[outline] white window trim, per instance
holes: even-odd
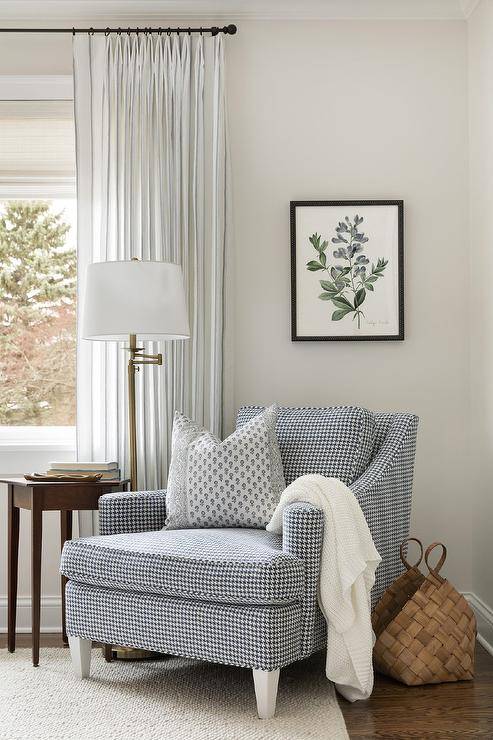
[[[76,427],[24,426],[0,426],[0,452],[74,452],[76,448]],[[73,79],[71,75],[23,76],[0,75],[0,100],[73,100]],[[27,183],[23,178],[12,178],[7,182],[0,182],[0,197],[39,197],[42,193],[46,195],[46,185],[53,189],[52,197],[75,197],[75,178],[41,179]]]
[[[19,452],[35,449],[39,451],[74,451],[76,448],[76,426],[6,426],[0,425],[0,451]]]

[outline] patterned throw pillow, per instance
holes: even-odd
[[[277,406],[271,406],[237,430],[222,442],[212,434],[179,412],[175,412],[172,437],[172,454],[166,494],[166,529],[197,527],[240,527],[263,528],[268,523],[285,486],[279,448],[276,435]]]
[[[316,473],[329,477],[336,477],[349,486],[366,470],[371,460],[375,442],[376,426],[374,414],[367,409],[353,406],[336,406],[319,408],[279,407],[276,431],[280,449],[286,486],[303,474]],[[258,414],[263,412],[263,407],[255,406],[246,406],[239,409],[237,420],[237,429],[250,422]]]

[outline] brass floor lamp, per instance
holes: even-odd
[[[180,265],[155,261],[141,261],[135,258],[128,261],[118,261],[95,263],[88,266],[82,321],[82,335],[84,339],[107,341],[126,341],[129,337],[128,386],[128,430],[131,488],[133,492],[138,490],[137,436],[136,419],[136,392],[135,377],[140,365],[162,365],[162,354],[145,354],[142,347],[137,346],[137,340],[172,340],[189,338],[189,328],[182,272]],[[138,659],[154,656],[146,651],[117,646],[114,650],[119,659]]]
[[[125,341],[129,338],[128,389],[129,453],[131,486],[133,491],[137,491],[137,443],[135,375],[139,365],[162,365],[162,354],[146,355],[141,347],[137,346],[137,340],[172,340],[189,338],[189,327],[181,266],[172,263],[153,261],[141,261],[135,258],[131,260],[94,263],[88,266],[82,324],[82,335],[84,339],[104,341]]]

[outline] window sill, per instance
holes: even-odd
[[[25,452],[54,453],[58,452],[69,453],[76,453],[76,432],[75,427],[23,426],[0,426],[0,454],[12,452],[19,453]]]
[[[76,448],[75,443],[71,442],[41,441],[9,442],[0,440],[0,454],[3,452],[28,452],[32,451],[45,452],[75,452]]]

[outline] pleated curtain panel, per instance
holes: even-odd
[[[79,35],[73,37],[78,207],[78,280],[79,312],[82,306],[86,268],[92,262],[132,259],[172,261],[183,266],[192,338],[187,341],[144,343],[148,352],[162,351],[164,367],[143,367],[136,377],[139,490],[165,488],[169,460],[173,411],[179,409],[220,435],[222,408],[223,281],[226,245],[229,229],[229,185],[223,36],[207,37],[200,35],[131,35],[124,33],[105,36]],[[122,469],[128,473],[127,356],[122,343],[85,341],[78,337],[77,426],[78,460],[118,460]],[[93,520],[82,517],[79,530],[85,535],[95,528]]]

